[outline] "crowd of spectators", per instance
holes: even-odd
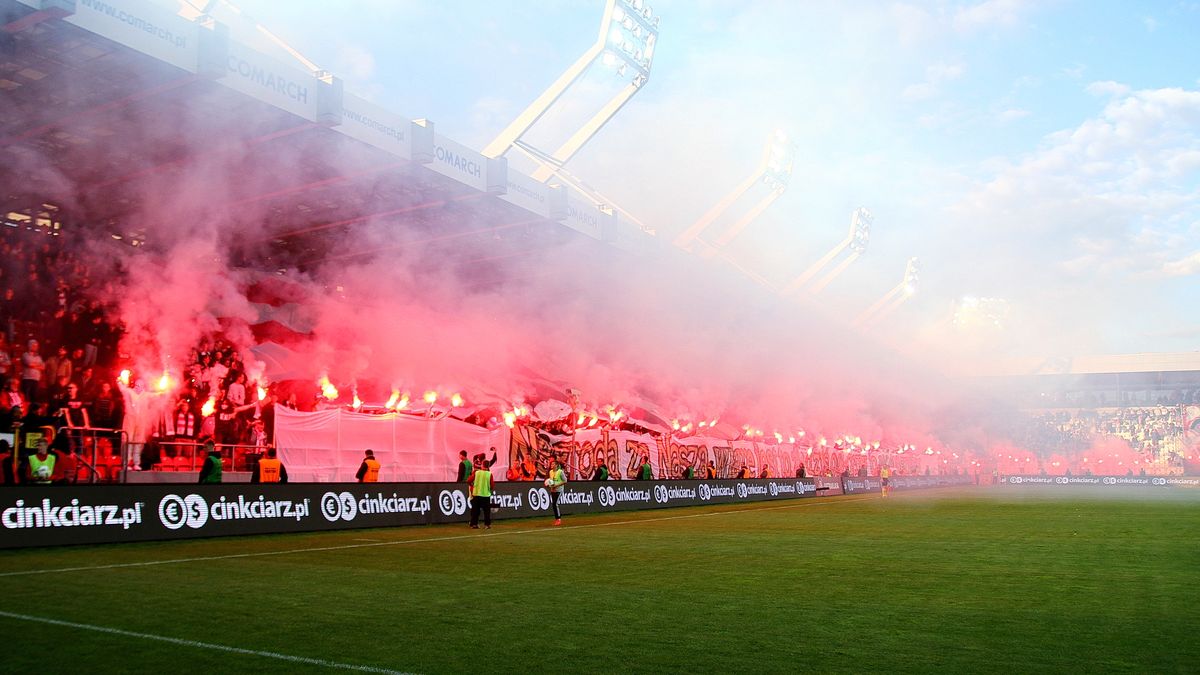
[[[121,406],[111,371],[115,362],[120,331],[108,318],[114,314],[97,296],[92,273],[80,254],[61,238],[22,228],[2,227],[0,238],[0,384],[3,388],[3,404],[0,408],[0,430],[8,431],[16,421],[29,426],[58,425],[54,422],[70,417],[78,425],[86,411],[91,422],[119,426],[121,421]]]
[[[1114,437],[1126,440],[1135,451],[1150,453],[1156,459],[1181,450],[1184,431],[1183,413],[1180,406],[1154,406],[1148,407],[1061,410],[1029,413],[1026,423],[1020,427],[1021,436],[1016,439],[1019,445],[1044,454],[1056,453],[1069,454],[1085,451],[1103,437]]]
[[[210,439],[220,444],[264,448],[269,445],[274,397],[259,397],[235,349],[225,342],[199,344],[189,357],[183,382],[168,388],[157,387],[157,372],[120,377],[125,358],[117,352],[122,331],[112,304],[103,301],[104,285],[69,238],[54,236],[49,230],[0,226],[0,435],[23,429],[31,444],[42,435],[53,436],[53,430],[113,430],[112,434],[81,432],[64,434],[56,449],[92,458],[119,453],[118,430],[134,448],[132,470],[154,468],[163,458],[194,453],[192,446]],[[16,437],[9,437],[21,444],[17,454],[33,451]],[[210,400],[214,412],[206,417],[203,405]]]

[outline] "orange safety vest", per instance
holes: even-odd
[[[261,483],[274,483],[280,481],[281,469],[282,464],[279,459],[265,458],[261,458],[258,463],[259,471],[259,478]]]
[[[365,459],[366,471],[363,476],[362,482],[377,482],[379,477],[380,467],[381,466],[380,462],[374,459]]]

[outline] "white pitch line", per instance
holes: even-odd
[[[186,647],[268,658],[302,664],[337,669],[392,675],[407,675],[401,671],[377,667],[344,663],[315,658],[298,656],[268,651],[256,650],[126,630],[122,629],[21,614],[0,610],[0,617],[108,634],[162,642]]]
[[[611,522],[517,530],[387,541],[368,543],[259,552],[110,564],[61,568],[24,570],[0,573],[0,578],[82,571],[128,568],[208,561],[284,555],[302,553],[347,550],[365,548],[451,541],[492,537],[567,531],[572,530],[706,517],[844,503],[875,498],[867,496],[815,501],[802,501],[798,503],[756,508],[749,508]]]

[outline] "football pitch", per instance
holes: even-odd
[[[0,633],[6,636],[0,667],[4,672],[157,673],[182,672],[648,672],[1198,672],[1200,665],[1200,501],[1194,497],[1151,500],[1075,498],[1055,499],[999,490],[943,490],[881,498],[875,495],[575,516],[556,529],[548,519],[499,521],[491,530],[438,526],[0,552]]]

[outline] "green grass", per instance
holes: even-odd
[[[10,612],[249,649],[414,672],[794,672],[799,671],[1086,672],[1197,672],[1200,662],[1200,505],[1193,501],[1026,500],[945,491],[936,496],[903,493],[890,500],[853,498],[571,517],[564,528],[550,528],[548,520],[503,521],[489,532],[449,526],[9,552],[0,554],[0,573],[375,543],[359,539],[411,543],[0,578],[0,609]],[[317,672],[316,666],[0,617],[0,634],[7,636],[0,667],[4,672]]]

